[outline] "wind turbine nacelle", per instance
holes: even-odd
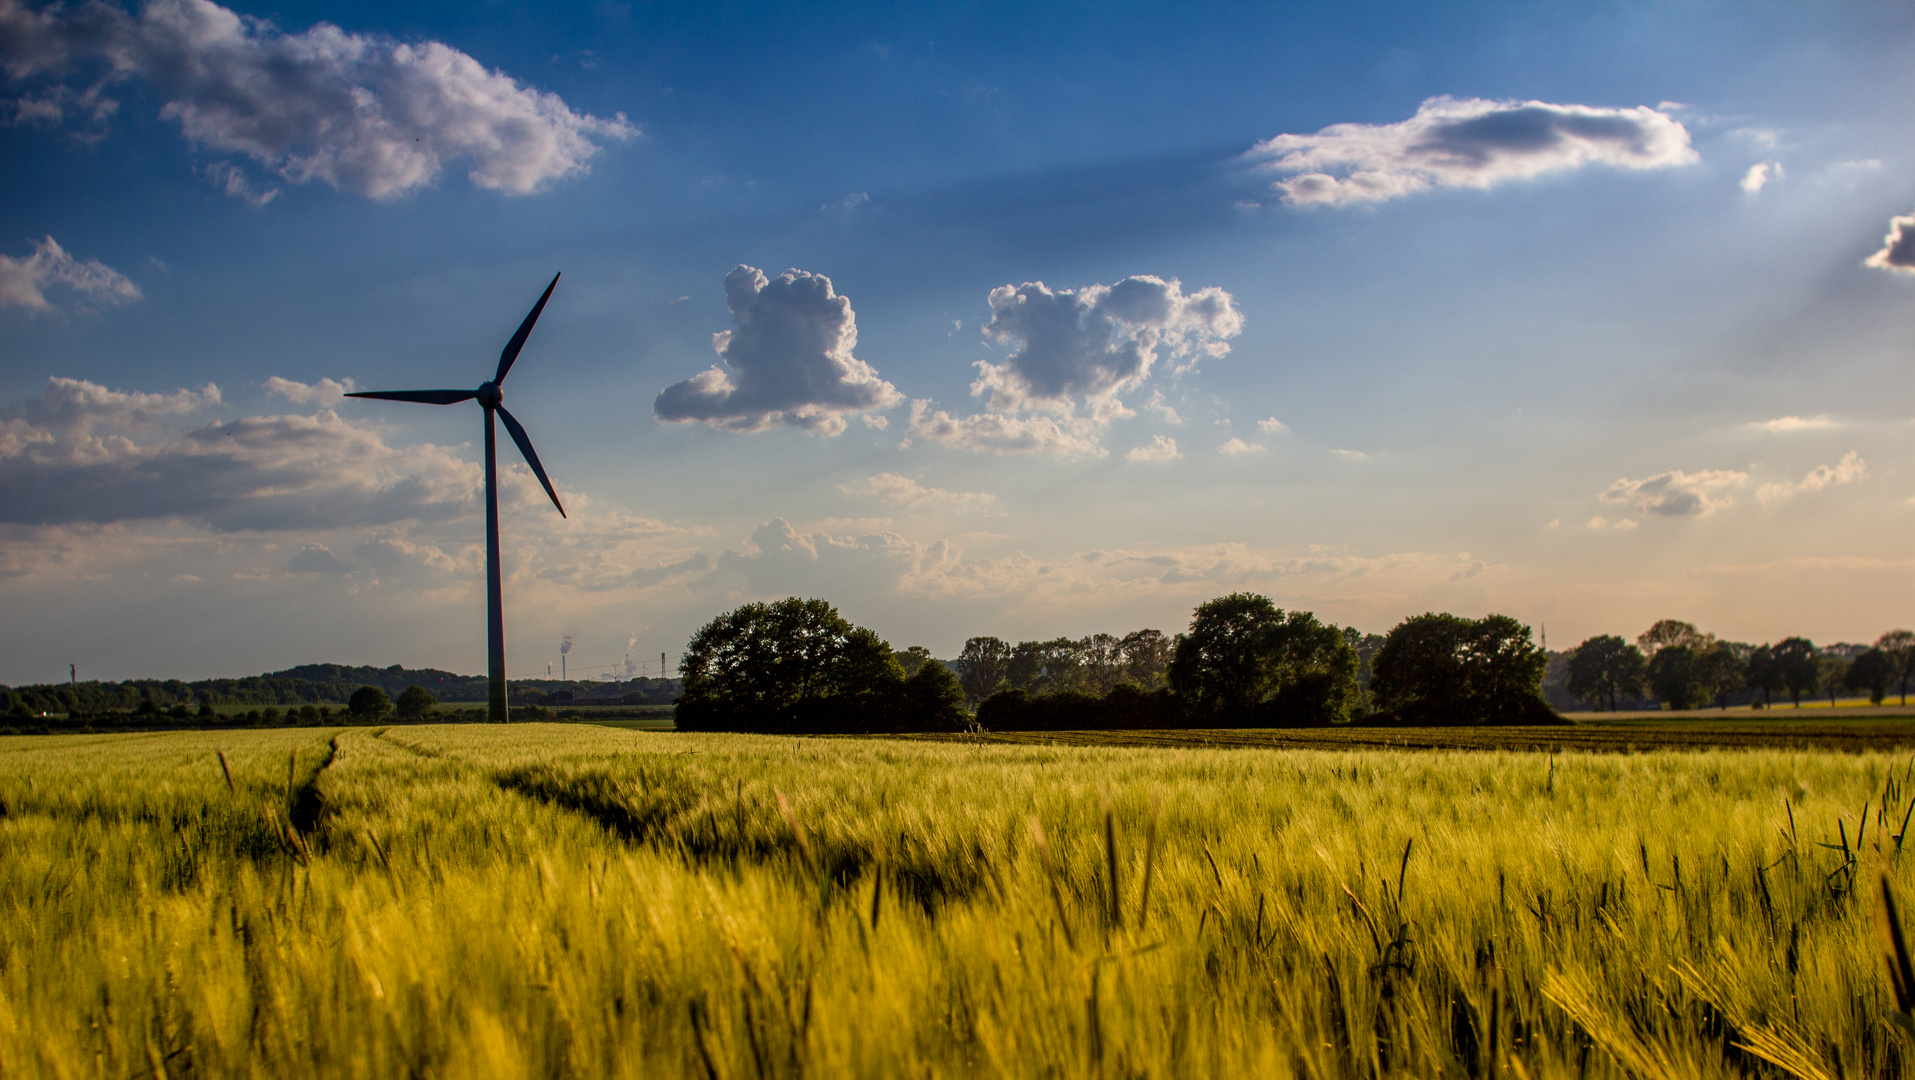
[[[502,388],[497,382],[489,381],[482,384],[476,391],[476,399],[483,408],[490,410],[499,408],[503,400]]]

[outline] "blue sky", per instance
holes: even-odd
[[[1196,602],[1240,588],[1376,632],[1422,610],[1514,614],[1562,645],[1676,616],[1736,640],[1862,640],[1915,620],[1909,344],[1915,273],[1915,160],[1908,143],[1915,13],[1900,5],[939,5],[221,6],[170,0],[143,6],[0,4],[0,602],[0,678],[236,674],[319,660],[483,669],[479,410],[339,400],[338,390],[475,385],[554,271],[563,277],[507,388],[573,516],[560,520],[516,463],[505,480],[509,670],[538,675],[572,633],[574,671],[649,664],[714,615],[747,599],[820,594],[894,642],[952,655],[974,633],[1020,638],[1183,626]]]

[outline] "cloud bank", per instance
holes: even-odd
[[[218,532],[287,530],[445,520],[465,512],[474,503],[478,475],[474,467],[429,444],[403,448],[388,446],[371,426],[355,424],[332,413],[254,417],[208,423],[182,431],[159,430],[159,418],[183,415],[221,401],[217,386],[159,394],[122,392],[86,381],[51,377],[39,397],[0,412],[0,523],[27,525],[107,524],[177,518]]]
[[[838,486],[846,494],[871,496],[889,505],[910,509],[924,509],[960,512],[988,510],[998,502],[997,496],[986,493],[953,492],[925,486],[910,478],[895,473],[885,472],[867,478],[856,484]]]
[[[660,392],[654,403],[654,416],[666,422],[705,422],[721,430],[752,433],[782,424],[831,436],[844,431],[847,415],[887,410],[903,400],[902,395],[852,352],[858,337],[850,299],[835,293],[829,277],[791,268],[774,280],[755,268],[740,264],[725,277],[724,286],[735,329],[713,334],[713,345],[723,362]],[[882,428],[885,419],[867,414],[866,421]]]
[[[1001,453],[1050,453],[1065,456],[1101,455],[1100,432],[1113,418],[1134,415],[1121,401],[1121,395],[1144,384],[1164,357],[1175,374],[1188,373],[1203,356],[1220,357],[1230,352],[1227,340],[1242,331],[1242,316],[1229,293],[1214,285],[1186,295],[1179,280],[1139,274],[1112,284],[1054,291],[1040,281],[997,287],[987,297],[993,315],[982,331],[986,339],[1010,351],[1002,363],[980,360],[971,395],[985,398],[989,412],[964,418],[931,408],[928,401],[913,402],[911,435],[950,446]]]
[[[1762,485],[1757,492],[1758,500],[1766,504],[1797,494],[1808,493],[1859,481],[1867,476],[1867,464],[1856,451],[1850,451],[1834,465],[1819,465],[1813,469],[1798,483],[1770,483]]]
[[[34,245],[33,253],[23,258],[0,255],[0,307],[15,306],[35,311],[49,311],[52,306],[44,294],[49,288],[60,287],[77,293],[86,300],[108,304],[122,303],[141,298],[141,290],[124,275],[96,260],[77,260],[49,236]]]
[[[556,180],[586,171],[601,142],[638,134],[621,114],[607,120],[573,111],[559,96],[530,88],[441,42],[406,43],[379,35],[354,34],[324,22],[294,35],[206,0],[150,0],[136,17],[98,0],[31,10],[18,0],[0,0],[0,65],[14,83],[36,82],[40,89],[10,102],[18,121],[57,123],[79,114],[101,123],[117,108],[106,92],[118,81],[141,80],[166,99],[160,113],[196,145],[243,155],[293,184],[320,180],[335,188],[376,198],[393,198],[432,182],[449,162],[466,161],[473,184],[517,195],[535,192]],[[257,202],[269,199],[228,169],[210,175],[231,194]],[[83,90],[74,88],[84,70],[100,72]]]
[[[1699,161],[1685,126],[1667,114],[1645,106],[1626,109],[1441,96],[1427,99],[1411,119],[1391,124],[1336,123],[1312,135],[1284,134],[1257,144],[1247,156],[1268,160],[1263,169],[1289,175],[1271,185],[1288,205],[1380,202],[1436,188],[1461,187],[1487,189],[1506,182],[1596,165],[1635,170],[1660,169]]]

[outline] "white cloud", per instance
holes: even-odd
[[[1426,99],[1413,118],[1393,124],[1338,123],[1311,135],[1284,134],[1257,144],[1247,156],[1271,159],[1262,168],[1288,176],[1272,184],[1288,205],[1379,202],[1434,188],[1463,187],[1486,189],[1505,182],[1597,164],[1638,170],[1687,165],[1699,160],[1684,126],[1667,113],[1646,107],[1618,109],[1528,101],[1443,98]]]
[[[912,438],[922,438],[948,447],[1005,454],[1044,453],[1065,457],[1103,457],[1107,453],[1099,443],[1104,424],[1089,418],[1068,414],[1041,413],[1024,417],[992,412],[957,418],[945,410],[932,410],[926,398],[912,401],[909,431]]]
[[[1125,456],[1130,462],[1160,462],[1179,458],[1181,454],[1174,440],[1162,435],[1155,435],[1151,443],[1131,449]]]
[[[23,258],[0,255],[0,307],[17,306],[36,311],[49,310],[52,306],[45,296],[46,289],[57,286],[72,290],[87,300],[115,304],[141,298],[141,290],[124,275],[96,260],[76,260],[49,236],[34,245],[33,253]]]
[[[261,386],[271,393],[277,394],[296,404],[316,404],[326,408],[337,405],[347,393],[353,392],[357,386],[351,378],[339,381],[324,377],[314,384],[307,384],[274,376],[265,381]]]
[[[1766,162],[1752,165],[1739,182],[1741,190],[1751,196],[1758,194],[1767,184],[1784,179],[1787,175],[1780,162]]]
[[[1813,469],[1798,483],[1770,483],[1762,485],[1757,492],[1758,499],[1765,504],[1800,493],[1812,492],[1861,480],[1867,476],[1867,464],[1856,451],[1850,451],[1834,465],[1819,465]]]
[[[113,111],[100,89],[123,80],[144,80],[165,100],[159,116],[177,123],[194,144],[246,156],[293,184],[321,180],[336,188],[378,198],[395,197],[432,182],[449,162],[465,161],[473,184],[518,195],[533,192],[558,179],[584,172],[602,140],[628,138],[638,133],[620,114],[609,120],[575,112],[555,94],[537,91],[441,42],[405,43],[383,36],[350,33],[323,21],[296,35],[206,0],[150,0],[136,17],[101,2],[30,10],[17,0],[0,0],[0,40],[6,41],[5,70],[15,83],[44,77],[57,83],[45,93],[13,102],[16,115],[43,121],[64,120],[69,105],[89,112],[96,122]],[[236,196],[269,199],[227,172],[211,176]],[[104,69],[86,93],[75,93],[67,84],[83,65]]]
[[[1149,380],[1162,356],[1175,374],[1187,373],[1204,356],[1219,357],[1229,353],[1227,339],[1241,332],[1242,317],[1229,293],[1215,286],[1184,294],[1180,281],[1139,274],[1112,284],[1054,291],[1039,281],[998,287],[988,295],[993,318],[982,329],[986,339],[1011,351],[1001,364],[980,360],[971,395],[985,398],[989,412],[960,419],[943,410],[932,412],[928,401],[914,404],[912,435],[948,445],[1006,453],[1051,453],[1069,456],[1101,454],[1100,433],[1112,419],[1133,415],[1120,396]],[[1172,422],[1182,422],[1158,394],[1145,407],[1162,409]]]
[[[1250,443],[1241,438],[1233,437],[1219,447],[1219,453],[1227,456],[1231,456],[1264,451],[1264,446]]]
[[[1273,434],[1285,432],[1289,430],[1286,424],[1274,417],[1257,421],[1257,426],[1260,431]]]
[[[1587,527],[1594,530],[1608,530],[1625,531],[1634,529],[1638,527],[1638,523],[1631,519],[1610,520],[1600,515],[1595,515],[1587,523]],[[1551,522],[1553,527],[1556,522]]]
[[[1791,433],[1807,431],[1820,431],[1840,428],[1843,424],[1824,414],[1808,417],[1802,417],[1791,415],[1760,422],[1752,422],[1749,427],[1775,433]]]
[[[1915,274],[1915,215],[1893,217],[1882,249],[1870,255],[1863,264],[1868,267]]]
[[[889,505],[915,509],[926,509],[959,512],[987,510],[998,502],[997,496],[986,493],[953,492],[925,486],[910,478],[895,473],[885,472],[866,478],[858,484],[838,486],[846,494],[872,496]]]
[[[1177,371],[1187,370],[1200,355],[1223,356],[1230,350],[1226,340],[1241,332],[1242,317],[1229,293],[1213,286],[1185,296],[1180,281],[1139,274],[1112,285],[1053,291],[1041,282],[999,286],[988,295],[993,318],[982,330],[986,338],[1012,351],[1001,365],[980,360],[973,395],[989,394],[991,408],[1003,412],[1068,404],[1080,397],[1097,407],[1112,408],[1116,396],[1149,378],[1160,348],[1166,349]]]
[[[1691,474],[1677,470],[1639,480],[1619,479],[1600,496],[1601,501],[1627,505],[1641,513],[1665,516],[1707,516],[1732,504],[1733,498],[1723,493],[1728,489],[1742,485],[1749,479],[1746,473],[1730,470],[1705,470]]]
[[[783,424],[832,436],[846,429],[846,415],[890,408],[903,400],[900,393],[852,353],[857,341],[856,319],[848,298],[835,293],[829,277],[791,268],[773,280],[754,267],[739,265],[726,276],[724,286],[735,329],[713,334],[713,346],[724,362],[663,390],[655,399],[654,415],[667,422],[704,422],[726,431],[754,432]]]

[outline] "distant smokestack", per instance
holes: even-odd
[[[661,650],[661,672],[660,676],[661,680],[668,677],[666,665],[666,653]]]
[[[75,664],[70,663],[70,686],[77,686],[77,669]]]
[[[561,680],[564,681],[567,677],[565,673],[565,657],[573,647],[573,635],[569,634],[563,635],[560,649],[561,657]]]

